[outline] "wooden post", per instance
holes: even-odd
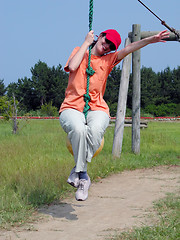
[[[133,52],[132,57],[132,77],[133,85],[132,104],[132,151],[136,154],[140,153],[140,50],[136,50],[138,51]],[[132,42],[139,41],[141,38],[141,27],[139,24],[135,24],[133,25],[132,36]]]
[[[119,90],[118,102],[116,118],[115,129],[114,136],[112,153],[114,157],[120,157],[121,152],[122,148],[123,135],[124,129],[124,124],[126,109],[127,96],[128,92],[129,80],[130,71],[131,63],[131,55],[133,54],[130,54],[124,58],[122,68],[120,85]],[[129,45],[131,42],[130,38],[127,38],[125,42],[125,46]]]

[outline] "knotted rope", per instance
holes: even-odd
[[[91,52],[92,46],[89,47],[88,65],[88,66],[86,70],[87,76],[87,85],[86,94],[84,94],[84,98],[85,104],[83,112],[85,115],[85,119],[87,116],[88,110],[90,109],[89,102],[91,99],[89,93],[90,76],[92,76],[95,72],[90,65],[91,61]],[[93,13],[93,0],[90,0],[89,7],[89,31],[93,30],[92,29]]]

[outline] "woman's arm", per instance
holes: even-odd
[[[94,39],[94,32],[93,30],[89,32],[86,36],[85,40],[77,52],[71,59],[68,64],[69,71],[73,71],[72,72],[76,70],[79,66],[84,56],[85,52],[86,52],[88,47],[93,43]]]
[[[117,61],[119,61],[121,60],[128,55],[128,54],[140,49],[144,47],[149,44],[153,43],[162,42],[167,42],[162,39],[169,37],[169,32],[166,31],[168,30],[163,30],[165,31],[162,31],[156,35],[145,38],[139,41],[134,42],[130,44],[123,49],[118,52]]]

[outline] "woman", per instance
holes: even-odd
[[[73,168],[67,181],[68,183],[77,188],[76,195],[76,200],[82,201],[87,199],[88,195],[88,190],[90,186],[91,182],[87,172],[87,162],[91,162],[92,157],[101,144],[104,133],[109,124],[109,109],[103,97],[105,91],[107,78],[112,69],[127,55],[149,44],[159,42],[166,42],[162,39],[169,37],[169,33],[165,30],[156,35],[132,43],[120,51],[117,50],[121,42],[121,38],[118,32],[112,28],[101,33],[96,41],[94,41],[94,32],[93,30],[88,33],[81,47],[76,47],[69,58],[64,69],[69,73],[69,79],[67,88],[65,94],[65,98],[60,108],[60,123],[62,127],[67,134],[72,146],[75,163],[75,167]],[[92,46],[91,55],[91,66],[95,73],[90,77],[89,92],[90,97],[89,106],[90,107],[86,118],[83,112],[85,104],[84,99],[84,95],[86,94],[87,84],[87,75],[86,71],[88,64],[89,46]]]

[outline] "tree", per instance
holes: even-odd
[[[65,89],[67,85],[68,79],[68,74],[62,70],[62,66],[60,65],[56,68],[53,66],[52,68],[48,67],[46,63],[40,61],[36,64],[35,64],[34,68],[31,68],[32,77],[32,81],[34,89],[35,94],[39,103],[38,105],[41,106],[46,103],[53,102],[51,103],[57,107],[59,107],[63,100],[64,99]]]
[[[50,97],[49,98],[49,102],[52,101],[53,105],[59,108],[63,101],[64,101],[65,93],[65,89],[67,88],[68,80],[68,74],[63,70],[61,65],[58,65],[57,68],[52,67],[52,73],[54,81],[54,82]]]
[[[3,96],[1,97],[0,98],[0,116],[2,116],[5,118],[3,119],[9,120],[9,118],[11,111],[11,103],[10,105],[7,97],[8,96]]]
[[[36,64],[35,64],[34,68],[31,68],[32,78],[33,85],[35,92],[35,94],[39,102],[39,105],[42,106],[46,101],[46,97],[49,90],[51,86],[51,77],[50,70],[47,65],[46,63],[40,61]]]
[[[172,72],[172,88],[170,93],[171,97],[171,100],[173,103],[180,104],[180,67],[179,65],[177,69],[174,68]]]
[[[4,119],[8,121],[10,121],[8,120],[12,117],[13,113],[13,106],[14,102],[12,98],[10,99],[9,100],[7,96],[3,96],[1,97],[0,98],[0,115],[3,116]],[[16,103],[17,105],[17,102]]]
[[[172,76],[171,71],[169,67],[168,67],[163,71],[162,71],[157,74],[160,85],[159,92],[159,94],[161,101],[160,101],[155,105],[165,103],[170,103],[171,101],[170,96],[171,98],[170,94],[172,86]]]
[[[4,96],[6,91],[6,90],[5,86],[3,82],[5,80],[0,80],[0,96]]]
[[[48,67],[46,63],[39,61],[31,70],[32,74],[32,78],[26,78],[18,79],[18,82],[9,84],[7,88],[7,93],[8,97],[12,97],[13,92],[19,103],[20,108],[27,112],[31,110],[36,110],[41,108],[45,104],[52,102],[52,105],[58,109],[64,99],[65,94],[65,90],[67,86],[68,78],[68,74],[64,71],[62,69],[61,65],[58,65],[55,69],[54,65],[52,68]]]
[[[18,92],[18,84],[14,82],[13,82],[9,84],[7,88],[7,95],[10,99],[13,95],[13,92],[16,96]]]
[[[107,102],[110,109],[110,112],[111,116],[115,116],[116,115],[118,99],[119,91],[120,82],[121,74],[120,66],[116,67],[114,67],[111,72],[109,76],[108,75],[106,90],[104,96],[105,101]]]
[[[35,88],[34,88],[32,80],[29,78],[25,77],[24,79],[18,79],[18,91],[16,95],[17,100],[18,98],[20,108],[25,110],[27,112],[31,110],[35,110],[37,108],[38,102],[38,97],[37,99]]]
[[[104,96],[105,101],[109,102],[110,103],[114,103],[118,101],[118,96],[120,83],[121,73],[120,66],[116,67],[114,67],[108,77],[107,81],[106,90]]]
[[[18,82],[9,84],[7,88],[7,94],[9,98],[13,97],[13,93],[17,100],[18,100],[20,109],[23,109],[24,111],[28,111],[36,109],[37,103],[37,99],[34,93],[34,90],[31,79],[29,79],[26,77],[23,79],[18,79]]]
[[[155,104],[158,97],[160,84],[159,83],[157,78],[157,74],[150,68],[142,67],[141,72],[141,107],[143,108],[150,104]]]
[[[68,82],[68,73],[65,72],[60,64],[56,67],[50,67],[45,63],[40,61],[31,68],[32,77],[27,79],[27,77],[19,79],[17,83],[10,83],[7,88],[7,93],[8,99],[12,98],[13,94],[18,101],[20,110],[24,110],[26,112],[39,109],[44,105],[56,107],[58,110],[64,99],[65,92]],[[180,104],[180,65],[178,68],[171,71],[169,67],[163,71],[156,73],[150,68],[142,67],[141,72],[141,108],[147,108],[151,104],[151,111],[153,106],[157,106],[163,104],[169,104],[171,103]],[[118,99],[121,74],[120,66],[115,66],[112,70],[108,77],[106,89],[104,96],[105,101],[107,102],[110,109],[111,116],[115,116],[116,114]],[[130,74],[129,89],[127,99],[127,108],[132,109],[132,74]],[[4,85],[3,80],[0,80],[0,94],[4,95],[6,91]]]

